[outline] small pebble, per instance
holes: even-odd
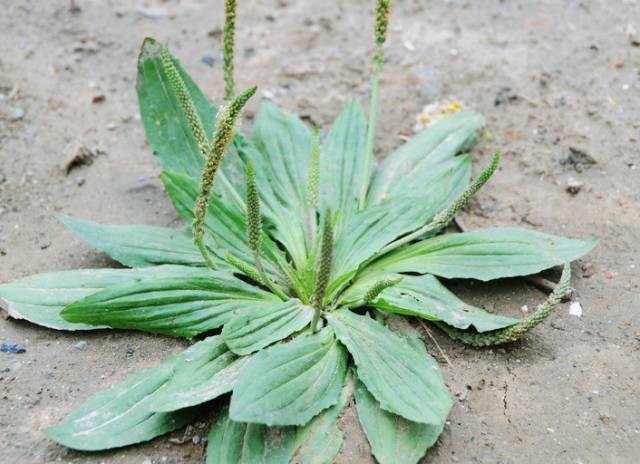
[[[578,302],[572,302],[569,309],[569,313],[574,316],[581,317],[583,313],[581,304]]]
[[[26,349],[22,346],[18,344],[14,343],[3,343],[0,347],[0,351],[3,352],[8,353],[21,354],[26,352]]]
[[[83,340],[80,341],[74,344],[74,348],[81,351],[85,349],[87,346],[87,342]]]
[[[126,352],[126,356],[128,357],[132,357],[135,352],[135,348],[128,346]]]
[[[205,55],[207,56],[202,57],[201,62],[210,67],[213,67],[215,62],[215,58],[209,55]]]
[[[15,121],[17,121],[23,119],[25,115],[25,110],[21,108],[17,107],[18,108],[14,108],[12,116],[12,120]]]

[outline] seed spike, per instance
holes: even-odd
[[[361,180],[361,190],[359,198],[359,209],[363,209],[365,205],[371,171],[371,167],[373,160],[373,155],[377,117],[377,111],[379,92],[380,77],[383,65],[384,57],[384,52],[383,48],[387,35],[392,0],[378,0],[376,5],[374,33],[375,31],[375,49],[373,59],[373,66],[371,84],[371,94],[367,135],[364,164],[362,168],[363,176]]]
[[[228,146],[234,135],[237,126],[237,122],[240,118],[242,108],[256,91],[256,86],[246,90],[233,100],[224,108],[219,111],[216,123],[218,129],[215,134],[208,155],[205,159],[205,164],[201,174],[198,197],[196,201],[192,226],[194,234],[194,240],[208,265],[213,268],[213,263],[208,258],[208,254],[203,242],[205,218],[216,174]]]
[[[320,150],[319,127],[317,126],[313,129],[311,141],[310,158],[308,178],[308,198],[309,204],[312,209],[317,209],[319,202],[320,163]]]
[[[514,325],[506,328],[484,333],[474,333],[454,328],[443,323],[436,323],[449,337],[469,345],[477,347],[494,346],[517,341],[521,338],[528,332],[542,322],[557,306],[562,300],[571,290],[570,283],[571,271],[568,263],[564,265],[561,277],[557,285],[549,296],[546,301],[538,306],[533,314]]]
[[[182,111],[199,148],[201,154],[205,159],[210,149],[209,144],[203,125],[202,121],[197,111],[193,100],[182,78],[175,65],[167,47],[163,45],[161,48],[161,56],[163,68],[169,80],[171,86],[177,98]]]
[[[419,229],[387,245],[366,262],[368,262],[414,240],[426,234],[432,234],[437,232],[444,228],[452,221],[462,208],[466,206],[471,199],[491,177],[497,169],[500,158],[500,151],[496,150],[491,162],[469,186],[444,210],[437,214],[432,221]]]
[[[246,199],[247,209],[246,224],[248,241],[249,247],[252,252],[258,259],[261,251],[263,225],[260,210],[260,202],[258,190],[256,183],[252,160],[248,160],[246,167]]]
[[[234,94],[234,55],[235,33],[236,7],[237,7],[236,0],[225,0],[225,21],[223,35],[223,66],[225,86],[225,101],[232,101]]]
[[[394,279],[382,279],[377,282],[368,289],[363,298],[364,304],[370,304],[385,290],[396,285],[402,281],[402,276]]]
[[[320,258],[316,280],[314,296],[314,312],[313,319],[311,323],[311,328],[312,332],[316,332],[321,312],[324,306],[324,300],[328,284],[330,280],[333,254],[333,235],[331,213],[329,209],[327,209],[324,216],[320,254]]]
[[[257,270],[253,267],[247,263],[241,260],[236,258],[228,252],[224,254],[224,258],[227,262],[233,266],[241,273],[250,278],[257,283],[261,283],[261,277]]]

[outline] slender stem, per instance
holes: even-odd
[[[369,113],[369,120],[367,134],[365,163],[362,170],[363,174],[361,185],[361,190],[359,200],[359,209],[363,209],[365,205],[371,171],[371,166],[373,162],[373,154],[375,138],[375,134],[377,121],[377,111],[379,92],[379,84],[383,61],[381,50],[378,55],[377,51],[373,63],[373,73],[371,83],[371,97]]]
[[[212,269],[212,270],[216,270],[216,267],[209,255],[206,249],[206,245],[205,245],[203,240],[203,236],[196,236],[194,239],[197,246],[208,267]]]

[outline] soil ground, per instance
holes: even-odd
[[[503,148],[504,157],[500,170],[462,217],[469,228],[493,225],[523,227],[581,238],[597,235],[602,239],[594,252],[573,265],[575,296],[584,309],[583,317],[570,316],[567,304],[520,343],[503,349],[474,350],[453,343],[434,329],[434,335],[452,363],[448,365],[430,340],[427,347],[438,359],[456,401],[446,429],[424,463],[636,463],[640,461],[640,333],[638,274],[640,267],[640,195],[638,141],[640,134],[640,35],[640,1],[487,1],[396,1],[383,76],[377,155],[381,158],[411,134],[415,116],[426,103],[452,96],[485,115],[494,141],[482,143],[473,153],[477,166],[487,164],[493,144]],[[176,227],[180,223],[158,181],[159,168],[144,140],[135,94],[136,56],[145,35],[170,43],[171,48],[210,97],[219,101],[222,94],[220,47],[222,1],[77,1],[80,12],[70,12],[66,1],[0,0],[0,283],[40,272],[116,265],[74,237],[52,215],[57,211],[106,223],[142,223]],[[207,417],[186,432],[180,431],[139,446],[97,454],[72,452],[46,439],[41,429],[58,421],[87,398],[141,368],[155,365],[187,344],[173,339],[128,332],[61,333],[13,320],[0,321],[0,341],[22,343],[28,351],[22,355],[0,353],[0,461],[16,463],[202,463]],[[312,123],[328,126],[349,96],[368,102],[373,0],[307,2],[302,0],[240,1],[236,70],[239,87],[258,84],[263,94]],[[483,284],[453,283],[467,299],[492,311],[521,317],[520,307],[537,305],[545,296],[519,279]],[[368,446],[351,408],[341,421],[347,437],[337,463],[371,463]],[[77,145],[104,151],[92,164],[64,173],[64,164]],[[584,184],[576,195],[567,192],[568,181]],[[87,341],[86,350],[73,348],[78,341]],[[247,114],[250,120],[257,106],[255,100]]]

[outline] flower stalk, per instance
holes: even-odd
[[[308,176],[308,203],[309,209],[306,218],[306,223],[307,231],[310,243],[310,248],[314,248],[317,224],[317,211],[319,203],[320,166],[320,149],[319,128],[315,127],[312,133],[310,153],[310,158]]]
[[[194,212],[192,227],[194,234],[194,240],[208,266],[214,269],[215,267],[203,242],[205,218],[216,174],[219,168],[222,159],[235,133],[242,109],[255,92],[257,87],[253,87],[246,90],[230,102],[227,107],[220,109],[216,123],[217,129],[202,171],[199,188],[199,192]]]
[[[380,77],[383,65],[384,57],[384,43],[386,42],[391,6],[391,0],[378,0],[375,14],[376,18],[375,23],[375,48],[372,67],[371,92],[371,96],[369,114],[369,119],[365,152],[365,163],[362,170],[363,174],[361,191],[359,198],[359,209],[363,209],[365,205],[372,165],[376,126],[377,122],[377,113]]]

